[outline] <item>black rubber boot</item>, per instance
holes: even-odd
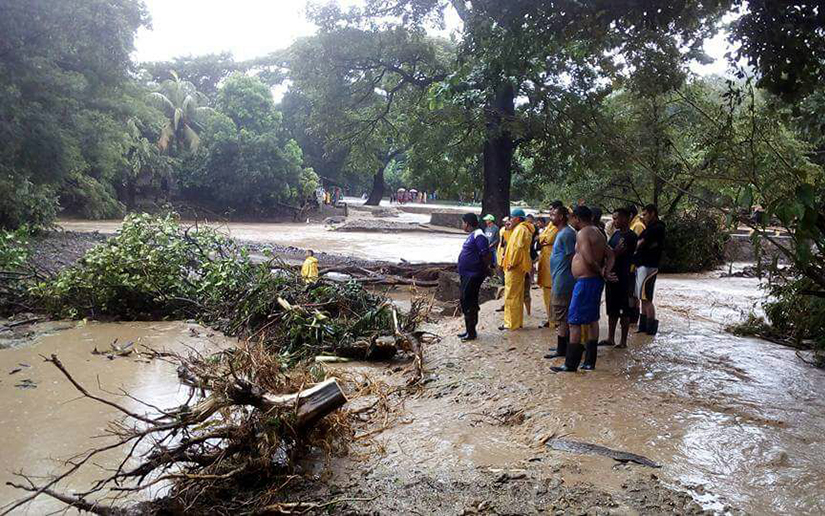
[[[581,368],[583,370],[594,370],[595,368],[597,358],[598,342],[594,340],[586,342],[584,363]]]
[[[657,334],[659,325],[659,321],[655,319],[649,321],[647,321],[646,328],[646,332],[647,334],[652,336]]]
[[[564,365],[556,367],[551,367],[551,370],[555,372],[575,372],[578,368],[585,348],[580,343],[571,343],[568,348]]]
[[[640,315],[638,326],[636,333],[646,333],[647,331],[647,316],[643,315]]]
[[[566,356],[569,341],[569,337],[565,336],[558,336],[557,341],[557,348],[550,350],[549,354],[545,355],[545,358],[553,358],[562,357]]]
[[[477,313],[471,313],[465,315],[465,321],[466,331],[465,335],[461,337],[461,341],[468,341],[475,340],[477,337],[476,329],[478,318]]]

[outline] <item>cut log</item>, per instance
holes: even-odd
[[[342,406],[348,401],[336,380],[333,378],[294,394],[280,396],[268,395],[263,396],[263,405],[261,409],[267,411],[274,409],[295,408],[298,428],[308,426]]]

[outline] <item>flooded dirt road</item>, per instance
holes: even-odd
[[[185,353],[189,349],[204,351],[228,345],[230,340],[197,325],[180,322],[126,323],[90,323],[74,323],[72,328],[42,336],[31,344],[0,351],[0,455],[0,510],[8,502],[21,497],[23,493],[5,485],[9,481],[24,483],[12,474],[21,470],[29,475],[41,477],[65,470],[65,466],[59,462],[100,444],[107,439],[101,437],[109,423],[121,415],[114,409],[80,396],[53,364],[45,363],[42,357],[56,354],[78,382],[95,394],[113,399],[134,411],[144,414],[147,408],[119,394],[119,389],[125,389],[134,397],[162,407],[173,407],[186,399],[189,390],[180,385],[173,365],[161,360],[143,360],[139,356],[119,357],[112,360],[90,352],[95,349],[108,350],[115,338],[120,345],[135,341],[138,351],[144,347]],[[67,492],[85,489],[104,475],[98,467],[91,465],[82,469],[68,481],[57,485]],[[36,515],[49,513],[64,506],[46,497],[41,497],[16,513]],[[123,451],[97,457],[95,462],[102,467],[115,467],[123,457]],[[105,394],[101,389],[114,393]]]
[[[554,375],[548,367],[559,363],[542,357],[556,341],[550,330],[537,328],[545,314],[535,289],[533,295],[534,316],[526,318],[527,328],[516,332],[499,332],[498,300],[483,305],[480,340],[464,345],[453,336],[462,329],[458,318],[443,323],[434,330],[447,337],[427,350],[429,378],[421,395],[407,404],[409,424],[396,427],[381,435],[388,454],[368,466],[377,485],[436,485],[438,489],[428,491],[432,504],[447,504],[445,513],[458,514],[486,500],[491,511],[529,513],[556,507],[564,512],[683,513],[691,511],[672,491],[663,496],[660,485],[686,493],[709,511],[755,514],[822,514],[825,507],[825,402],[825,374],[798,361],[792,350],[758,340],[733,337],[721,330],[760,297],[756,279],[720,279],[705,274],[663,277],[657,285],[662,330],[656,337],[633,335],[628,350],[601,349],[596,372]],[[660,470],[621,464],[604,457],[571,454],[547,449],[540,438],[555,435],[643,455],[663,465]],[[364,464],[340,464],[340,483],[354,482],[352,473]],[[416,503],[400,494],[390,501],[412,510]],[[390,507],[376,501],[378,511]],[[522,494],[509,496],[511,488]]]

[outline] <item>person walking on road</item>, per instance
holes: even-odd
[[[530,258],[530,247],[532,240],[532,227],[525,223],[525,212],[521,209],[516,209],[511,214],[511,233],[507,241],[502,264],[505,276],[504,307],[504,325],[499,327],[500,330],[508,329],[515,330],[523,326],[524,298],[525,279],[532,269],[532,262]]]
[[[635,289],[635,295],[641,302],[641,312],[637,333],[646,333],[650,335],[656,335],[659,326],[653,301],[655,283],[663,251],[665,238],[665,225],[658,217],[658,207],[654,204],[649,204],[643,208],[642,217],[645,227],[639,238],[634,261],[637,266]]]
[[[479,227],[478,217],[472,213],[462,215],[462,227],[469,235],[462,246],[458,259],[458,271],[460,278],[460,302],[465,321],[465,332],[458,335],[462,341],[471,341],[477,339],[477,330],[479,306],[479,292],[482,284],[490,269],[491,261],[490,247],[487,238]]]
[[[578,368],[584,351],[585,357],[583,370],[595,370],[598,348],[599,318],[602,292],[606,278],[616,280],[612,274],[613,256],[602,233],[592,222],[592,213],[589,207],[582,205],[574,209],[571,225],[577,230],[575,252],[572,263],[572,272],[576,280],[569,308],[568,323],[570,327],[570,341],[564,365],[550,368],[556,372],[575,372]],[[581,343],[583,325],[588,327],[589,338],[584,348]]]

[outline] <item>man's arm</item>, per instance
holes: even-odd
[[[615,264],[615,255],[612,249],[608,246],[606,246],[606,250],[605,263],[604,267],[601,272],[602,276],[609,281],[613,282],[618,281],[617,275],[613,272],[613,268]]]

